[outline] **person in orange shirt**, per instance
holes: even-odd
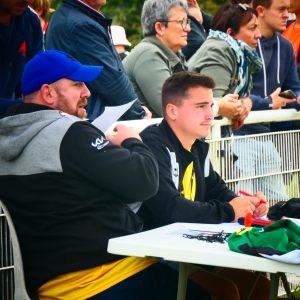
[[[295,52],[295,56],[297,68],[297,74],[300,82],[300,1],[298,0],[290,0],[290,7],[289,12],[295,14],[296,18],[295,20],[289,21],[288,20],[287,27],[284,32],[283,30],[282,36],[283,36],[289,40],[292,44]],[[295,129],[299,129],[300,127],[300,121],[293,121],[292,124],[292,128]]]
[[[50,0],[34,0],[30,7],[35,10],[38,15],[40,20],[43,33],[45,34],[46,30],[48,26],[49,22],[48,23],[49,12],[54,12],[54,9],[50,8],[51,5]]]
[[[300,80],[300,1],[298,0],[290,0],[290,7],[289,11],[290,13],[294,13],[296,16],[296,20],[290,22],[287,27],[285,31],[282,33],[282,37],[283,36],[289,40],[293,45],[295,53],[296,62],[297,68],[297,72],[299,80]]]

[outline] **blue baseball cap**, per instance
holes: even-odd
[[[76,81],[87,82],[94,80],[99,76],[103,68],[102,66],[91,66],[83,65],[69,54],[56,50],[48,50],[46,51],[37,53],[25,66],[21,81],[21,89],[23,96],[30,94],[40,89],[43,84],[50,84],[64,78]]]

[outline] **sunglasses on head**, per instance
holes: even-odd
[[[232,18],[236,12],[237,8],[239,8],[239,7],[246,11],[248,11],[246,10],[250,7],[249,6],[248,4],[240,3],[238,4],[236,4],[233,9],[233,10],[230,15],[228,19],[228,24],[230,20]]]
[[[247,8],[249,8],[249,5],[241,3],[240,3],[236,5],[235,5],[233,10],[229,18],[229,19],[232,18],[236,11],[239,7],[246,11],[247,11]]]

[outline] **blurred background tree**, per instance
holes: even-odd
[[[123,26],[125,29],[128,40],[132,43],[132,47],[139,43],[142,38],[142,32],[140,19],[142,7],[145,0],[129,0],[125,1],[119,0],[107,0],[107,4],[100,11],[105,14],[109,17],[113,19],[113,24]],[[207,13],[213,15],[219,6],[229,1],[227,0],[198,0],[198,3],[201,9],[202,10]],[[61,4],[61,0],[51,0],[51,7],[55,9]]]

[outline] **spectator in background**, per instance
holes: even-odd
[[[300,83],[297,75],[294,51],[292,44],[281,36],[280,32],[283,32],[286,28],[287,21],[289,17],[289,1],[273,0],[253,0],[253,7],[258,11],[259,28],[263,37],[258,42],[256,50],[263,62],[263,66],[261,70],[253,75],[253,86],[250,97],[257,110],[265,110],[283,108],[294,108],[299,109],[300,106],[296,103],[296,99],[289,100],[279,96],[280,91],[291,90],[296,94],[296,98],[300,101]],[[240,131],[240,134],[253,134],[270,132],[270,123],[264,123],[244,126]],[[291,129],[291,122],[285,122],[281,123],[271,123],[271,131],[279,131]]]
[[[19,0],[4,0],[0,2],[0,115],[3,115],[9,106],[14,103],[15,99],[21,96],[19,83],[25,64],[38,52],[43,50],[43,36],[39,20],[36,14],[29,9],[28,4],[32,4],[33,0],[25,0],[20,2]],[[23,100],[19,99],[16,101],[20,102]]]
[[[198,5],[191,2],[187,1],[188,11],[188,17],[192,16],[193,17],[201,24],[203,24],[203,16],[199,6]]]
[[[243,122],[251,110],[257,110],[257,103],[250,100],[250,95],[252,88],[252,74],[260,70],[262,66],[262,62],[255,50],[261,35],[258,25],[258,13],[254,8],[250,8],[248,5],[239,3],[235,5],[227,4],[221,6],[215,14],[212,20],[212,29],[208,38],[204,44],[191,59],[188,63],[190,67],[194,66],[195,71],[212,77],[216,83],[214,91],[214,97],[221,97],[228,92],[237,93],[242,101],[244,109],[237,117],[241,131]],[[280,157],[271,141],[260,142],[249,138],[234,141],[231,145],[232,152],[240,158],[235,163],[243,177],[247,177],[259,175],[264,171],[272,173],[280,171]],[[252,192],[256,191],[256,183],[259,182],[260,189],[266,194],[268,198],[276,194],[276,199],[286,199],[285,189],[281,176],[271,184],[263,180],[243,181],[239,181],[236,187],[236,191],[242,189]],[[240,130],[234,130],[234,135],[240,135]]]
[[[126,51],[125,46],[131,46],[131,43],[127,40],[126,35],[125,29],[123,27],[115,25],[112,25],[111,27],[111,31],[113,43],[115,47],[115,48],[119,55],[121,60],[123,60],[129,53],[130,52]]]
[[[110,31],[112,20],[106,17],[98,11],[106,2],[106,0],[100,0],[96,1],[92,0],[63,0],[51,19],[47,32],[45,41],[46,49],[54,49],[61,50],[70,54],[84,64],[103,66],[103,71],[95,81],[86,84],[91,92],[87,108],[88,118],[93,120],[102,114],[106,106],[118,106],[136,100],[131,107],[120,119],[125,120],[151,118],[151,114],[147,108],[142,108],[140,103],[128,78],[118,54],[112,42]]]
[[[288,39],[292,44],[295,52],[295,56],[297,68],[297,74],[300,81],[300,1],[298,0],[290,0],[290,7],[289,11],[290,13],[294,13],[296,17],[296,20],[288,22],[288,26],[282,34],[282,36]]]
[[[51,6],[50,0],[34,0],[30,7],[34,9],[38,15],[40,20],[43,33],[44,35],[45,33],[47,28],[49,23],[48,24],[49,16],[49,12],[54,12],[55,10],[49,7]]]
[[[188,34],[190,31],[190,21],[187,17],[188,9],[185,0],[148,0],[144,2],[141,19],[144,39],[130,52],[132,53],[124,59],[123,63],[130,80],[141,102],[148,107],[154,117],[162,117],[161,96],[161,90],[163,83],[170,75],[187,70],[185,58],[180,49],[187,45]],[[238,113],[241,105],[234,95],[227,95],[219,105],[214,105],[213,109],[223,115],[231,117]]]
[[[213,92],[216,99],[220,98],[229,93],[237,94],[244,108],[235,117],[239,122],[238,126],[241,127],[252,107],[252,102],[249,97],[252,86],[251,72],[261,69],[262,63],[255,50],[257,42],[261,35],[258,29],[257,12],[253,9],[243,4],[236,5],[226,4],[219,8],[213,17],[211,25],[212,25],[208,38],[203,45],[188,62],[189,69],[209,76],[213,78],[216,84]]]
[[[299,81],[300,81],[300,1],[298,0],[290,0],[289,18],[287,23],[287,27],[286,29],[282,34],[282,36],[286,38],[292,43],[295,53],[295,57],[297,69],[297,73]],[[299,129],[300,127],[300,121],[293,121],[292,124],[292,129]]]
[[[190,28],[189,20],[187,17],[187,6],[185,0],[168,0],[164,1],[156,0],[148,0],[144,2],[141,19],[144,39],[131,51],[131,54],[124,59],[123,64],[131,82],[137,94],[143,105],[147,106],[152,113],[154,117],[161,117],[161,88],[164,80],[174,73],[187,70],[184,57],[180,49],[187,44],[187,39]]]
[[[188,7],[188,17],[191,23],[191,30],[188,35],[187,45],[181,49],[186,59],[188,61],[193,54],[198,50],[206,39],[206,33],[208,33],[211,26],[211,16],[201,11],[196,0],[186,0]]]

